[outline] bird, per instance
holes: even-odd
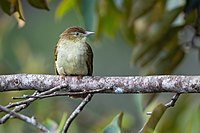
[[[60,34],[60,38],[57,43],[54,50],[54,67],[55,73],[56,75],[71,76],[92,76],[93,70],[93,53],[92,49],[88,43],[86,41],[87,37],[93,34],[94,34],[94,32],[88,31],[78,26],[74,26],[67,29],[62,33]]]

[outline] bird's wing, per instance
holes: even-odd
[[[87,48],[87,58],[88,58],[86,62],[88,70],[88,74],[86,75],[91,76],[92,76],[93,70],[93,53],[91,48],[89,44],[86,42]]]
[[[54,70],[56,75],[60,75],[59,74],[56,67],[57,55],[57,44],[54,49]]]

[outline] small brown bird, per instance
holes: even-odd
[[[83,28],[79,27],[71,27],[67,29],[60,35],[60,38],[55,48],[54,53],[54,66],[55,72],[57,75],[74,76],[91,76],[93,72],[93,54],[92,50],[90,46],[86,41],[86,38],[90,35],[95,33],[93,32],[85,31]]]

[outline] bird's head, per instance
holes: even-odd
[[[68,39],[68,40],[77,42],[78,41],[85,42],[87,37],[88,36],[92,34],[94,34],[94,32],[86,31],[82,28],[80,27],[71,27],[67,29],[59,36],[64,39]]]

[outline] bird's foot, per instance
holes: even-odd
[[[60,75],[56,75],[56,80],[58,81],[60,77]],[[65,80],[65,75],[61,75],[61,79],[64,80]]]
[[[65,80],[65,75],[62,75],[61,78],[63,80]]]
[[[77,77],[78,81],[79,80],[83,78],[83,77],[84,76],[80,75],[78,76]]]
[[[60,80],[59,79],[59,75],[56,75],[56,81]]]

